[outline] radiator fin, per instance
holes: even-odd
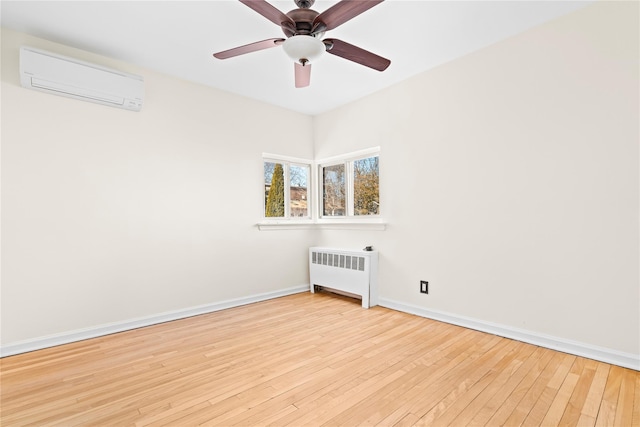
[[[311,253],[311,259],[313,264],[319,264],[339,268],[355,270],[361,271],[365,271],[365,257],[361,257],[348,255],[330,253],[320,252],[314,252]]]

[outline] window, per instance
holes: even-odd
[[[345,210],[346,202],[345,173],[345,164],[339,164],[337,165],[327,166],[322,168],[323,184],[323,209],[322,216],[344,216],[346,212]]]
[[[310,173],[310,164],[303,160],[291,161],[280,159],[272,159],[264,158],[264,219],[282,219],[289,218],[310,219],[309,193],[308,188]]]
[[[354,215],[379,215],[379,156],[375,156],[357,160],[352,163],[353,167],[353,183],[354,205]]]
[[[330,158],[317,162],[272,154],[263,154],[263,214],[258,226],[261,230],[295,229],[304,228],[327,228],[385,230],[386,224],[380,215],[379,172],[379,155],[380,149],[376,147]]]
[[[321,214],[322,218],[345,217],[358,217],[380,215],[379,182],[379,156],[377,151],[363,156],[348,157],[319,165],[319,172],[322,188]]]

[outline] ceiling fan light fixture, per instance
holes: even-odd
[[[316,37],[308,35],[295,35],[284,41],[283,48],[286,54],[295,61],[304,65],[308,62],[311,63],[318,59],[326,49],[325,44]]]

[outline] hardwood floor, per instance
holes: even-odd
[[[382,308],[362,309],[357,301],[331,295],[305,293],[2,359],[0,378],[1,382],[0,421],[1,426],[102,426],[281,425],[482,426],[523,425],[640,426],[640,372],[586,359]]]

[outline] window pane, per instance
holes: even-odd
[[[284,196],[284,172],[283,165],[279,163],[264,162],[265,194],[265,217],[284,217],[285,213]]]
[[[308,190],[307,186],[309,171],[309,167],[305,166],[301,166],[291,165],[289,169],[290,173],[290,217],[309,217],[308,208]]]
[[[379,159],[377,156],[354,161],[353,163],[354,177],[354,215],[379,215]]]
[[[323,168],[323,216],[345,216],[345,167],[344,163],[339,165],[329,166]]]

